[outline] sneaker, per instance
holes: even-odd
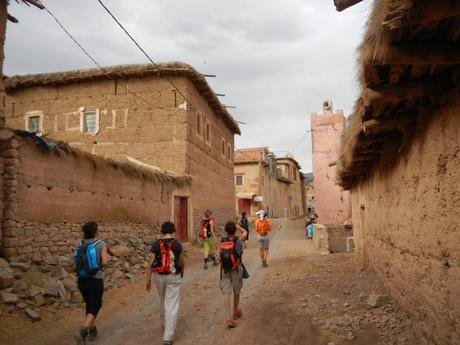
[[[96,340],[98,333],[97,327],[90,327],[88,333],[87,340],[91,342]]]
[[[233,315],[233,319],[235,320],[241,318],[243,314],[241,309],[239,308],[235,311],[234,311]]]
[[[171,340],[164,340],[163,343],[163,345],[173,345],[173,341]]]
[[[208,269],[207,261],[205,261],[203,267],[203,269]]]
[[[86,345],[86,339],[88,335],[88,328],[84,327],[83,327],[77,332],[75,337],[77,341],[77,345]]]
[[[227,319],[226,324],[228,328],[233,328],[237,327],[237,325],[235,321],[231,319],[229,320],[228,321]]]

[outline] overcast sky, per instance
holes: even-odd
[[[141,44],[156,62],[181,61],[192,64],[199,72],[218,75],[208,80],[215,92],[227,94],[221,102],[237,107],[230,110],[235,119],[248,124],[240,125],[243,136],[235,138],[237,148],[267,146],[279,156],[291,151],[302,166],[305,173],[311,171],[311,134],[305,135],[310,126],[310,112],[320,112],[323,99],[333,99],[334,109],[344,109],[346,116],[351,112],[358,90],[356,79],[356,49],[360,44],[371,1],[367,0],[341,13],[336,12],[332,0],[286,0],[282,1],[252,0],[138,0],[134,1],[106,0],[106,4]],[[4,72],[9,75],[46,72],[93,67],[92,63],[60,29],[47,12],[10,1],[9,12],[19,20],[18,24],[8,23]],[[44,4],[52,11],[100,64],[106,65],[148,62],[120,30],[96,0],[43,0]]]

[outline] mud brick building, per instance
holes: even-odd
[[[80,225],[89,220],[97,220],[102,238],[140,238],[147,242],[155,238],[159,233],[159,228],[162,222],[174,218],[174,195],[190,195],[191,178],[136,165],[132,163],[121,163],[82,151],[65,144],[57,144],[30,137],[29,133],[16,134],[11,130],[4,128],[0,130],[0,191],[2,236],[0,251],[1,256],[21,261],[29,261],[33,258],[56,257],[60,255],[67,256],[81,232]],[[180,220],[176,219],[178,230],[178,237],[185,238],[187,228],[180,225]]]
[[[303,215],[305,212],[305,189],[303,179],[303,175],[300,171],[300,166],[295,159],[288,157],[278,158],[266,147],[260,148],[251,148],[235,151],[235,166],[234,170],[235,176],[236,196],[237,212],[240,214],[244,209],[248,214],[253,215],[260,209],[264,209],[270,217],[290,217]]]
[[[311,113],[312,151],[313,174],[315,177],[313,182],[315,191],[315,211],[318,215],[320,223],[327,225],[335,225],[342,224],[351,217],[351,211],[350,196],[348,191],[344,191],[337,183],[335,162],[337,158],[340,145],[340,139],[346,124],[344,115],[342,110],[338,110],[334,113],[332,100],[327,100],[323,102],[323,114]]]
[[[342,138],[340,157],[337,168],[339,182],[344,188],[351,190],[353,229],[357,257],[361,265],[373,269],[402,309],[409,314],[417,331],[417,344],[460,344],[460,155],[460,85],[459,81],[460,69],[460,1],[386,1],[380,0],[375,2],[359,57],[361,93]]]
[[[79,149],[121,162],[134,162],[172,171],[179,175],[188,175],[192,177],[191,195],[176,195],[175,209],[188,224],[188,238],[192,237],[200,216],[205,209],[212,208],[219,223],[234,218],[234,195],[233,160],[234,134],[240,134],[239,128],[231,116],[221,104],[203,76],[187,64],[175,62],[160,64],[160,72],[151,64],[104,67],[104,72],[98,69],[79,70],[46,74],[15,76],[7,79],[6,122],[8,127],[25,129],[56,140],[62,140]],[[170,80],[180,89],[180,94],[169,82]]]

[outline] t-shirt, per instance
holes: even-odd
[[[261,220],[259,219],[258,218],[255,222],[256,232],[261,236],[266,236],[270,230],[271,229],[271,225],[269,220],[265,218]]]
[[[83,239],[83,244],[89,244],[93,242],[98,241],[98,243],[96,245],[96,250],[97,260],[101,269],[92,277],[98,279],[103,279],[104,277],[104,275],[102,269],[101,252],[103,247],[106,247],[106,243],[102,240],[92,239]]]
[[[180,262],[179,257],[183,252],[183,248],[181,243],[175,239],[169,238],[167,239],[163,239],[165,247],[168,246],[171,241],[174,241],[171,249],[174,255],[174,265],[177,274],[181,272]],[[151,243],[151,252],[155,254],[155,259],[153,263],[153,267],[161,267],[161,252],[160,247],[159,240],[156,240]]]
[[[248,218],[246,217],[242,217],[240,220],[240,226],[244,229],[248,231],[249,229]]]

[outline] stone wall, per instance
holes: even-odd
[[[4,139],[0,144],[0,154],[3,164],[0,168],[4,182],[4,200],[2,256],[27,261],[34,257],[52,257],[54,253],[64,254],[69,252],[75,240],[81,236],[80,229],[81,224],[89,220],[96,220],[100,225],[102,238],[108,238],[112,236],[125,237],[133,236],[147,240],[155,238],[162,222],[173,219],[173,193],[189,194],[189,179],[119,165],[101,158],[69,148],[49,150],[40,147],[30,138],[25,138],[15,135],[10,130],[2,129],[0,135]]]
[[[346,227],[342,225],[338,225],[334,226],[327,226],[328,235],[329,249],[330,253],[336,253],[347,252],[347,238],[352,236],[352,229]]]
[[[459,106],[438,110],[431,119],[418,125],[415,137],[404,149],[393,157],[387,157],[376,167],[368,181],[363,181],[352,190],[353,228],[357,257],[361,265],[373,268],[390,293],[402,308],[410,314],[418,330],[419,343],[440,345],[460,343],[460,231],[460,127]]]

